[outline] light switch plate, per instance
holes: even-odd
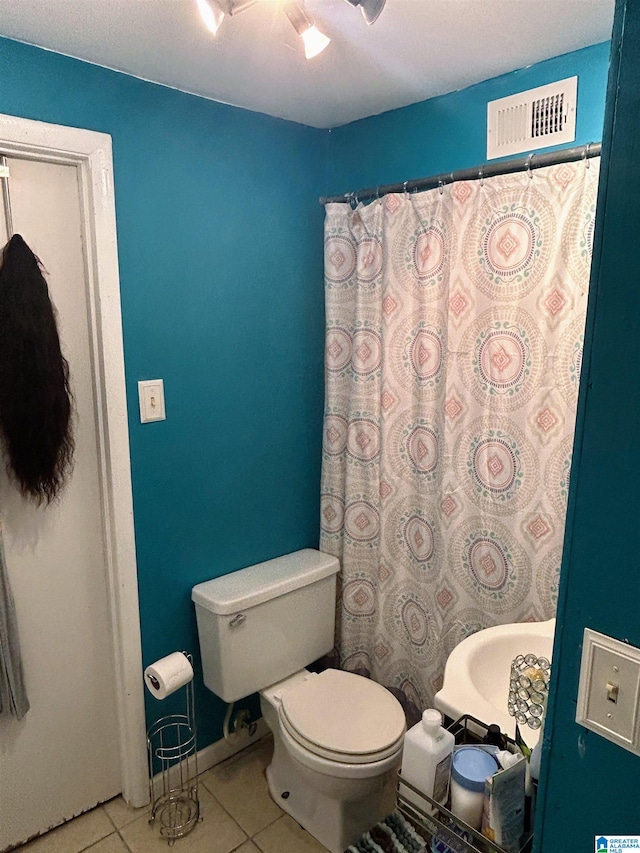
[[[640,649],[585,627],[584,635],[576,718],[578,723],[636,754],[640,755]]]
[[[163,420],[166,419],[165,408],[163,380],[161,379],[141,381],[138,382],[140,413],[140,417],[141,423]]]

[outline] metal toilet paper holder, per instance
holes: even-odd
[[[161,836],[172,846],[176,839],[186,836],[201,818],[198,791],[197,749],[193,683],[193,678],[184,686],[185,714],[170,714],[159,719],[148,729],[147,738],[151,808],[149,823],[154,824],[158,819]],[[184,652],[189,661],[193,665],[192,655]]]

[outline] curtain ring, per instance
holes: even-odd
[[[443,193],[443,186],[444,188],[443,182],[442,180],[438,180],[438,182],[439,194],[442,195]]]
[[[583,158],[585,161],[585,165],[588,170],[590,168],[589,155],[589,154],[591,146],[591,142],[585,146],[585,149],[583,153]]]
[[[533,180],[532,164],[534,156],[536,156],[532,152],[526,160],[525,168],[529,178]]]
[[[481,188],[484,184],[484,168],[482,166],[479,168],[478,175],[479,181]]]
[[[406,197],[408,195],[407,190],[408,181],[406,179],[403,184],[403,193]]]

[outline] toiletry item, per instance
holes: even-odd
[[[175,652],[149,665],[144,672],[144,681],[150,693],[157,699],[161,700],[193,680],[193,671],[191,663],[183,652]]]
[[[495,757],[482,747],[472,746],[461,746],[454,751],[452,766],[451,787],[451,811],[474,829],[481,829],[485,787],[485,780],[499,770],[499,764]]]
[[[531,754],[530,763],[530,771],[531,779],[535,781],[539,780],[540,770],[541,746],[540,740],[534,747]]]
[[[538,781],[540,773],[540,763],[544,733],[544,716],[541,722],[541,726],[539,730],[539,738],[531,753],[530,760],[530,776],[532,780]]]
[[[442,715],[436,709],[428,709],[423,712],[422,720],[414,726],[405,734],[402,759],[401,774],[402,778],[438,803],[445,804],[448,797],[452,756],[455,740],[454,735],[442,727]],[[406,799],[429,814],[435,812],[435,807],[423,797],[419,796],[405,786],[402,792]]]
[[[496,753],[496,757],[502,769],[506,769],[516,764],[519,760],[523,758],[522,754],[518,752],[511,752],[507,750],[501,750]]]
[[[498,757],[503,767],[485,781],[485,799],[482,820],[482,835],[495,842],[507,853],[519,853],[525,822],[525,775],[527,763],[522,755],[502,751]]]
[[[464,829],[451,820],[445,820],[436,834],[432,835],[431,846],[431,853],[468,853],[470,845],[474,844],[474,837],[470,830]]]
[[[501,732],[499,725],[495,724],[492,724],[488,726],[487,732],[483,739],[483,743],[496,746],[500,749],[504,749],[505,743],[505,739]]]

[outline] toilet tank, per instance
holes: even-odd
[[[312,549],[306,549],[242,569],[196,585],[191,592],[195,607],[205,686],[227,702],[233,702],[287,677],[330,651],[334,645],[336,573],[340,570],[337,558]]]

